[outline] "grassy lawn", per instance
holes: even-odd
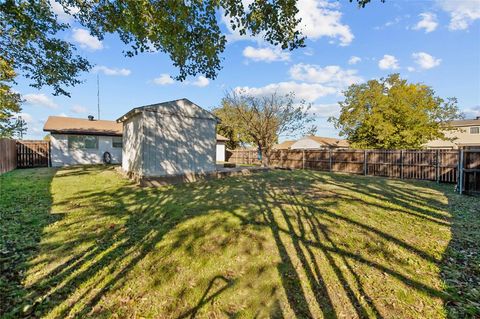
[[[472,197],[461,197],[453,193],[453,186],[307,171],[276,171],[250,176],[158,188],[139,188],[121,177],[111,168],[85,167],[58,170],[50,169],[17,170],[0,176],[0,317],[13,318],[24,316],[55,318],[76,317],[117,318],[322,318],[432,318],[480,316],[480,199]]]

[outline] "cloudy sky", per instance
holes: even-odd
[[[223,56],[223,68],[215,81],[199,76],[180,83],[170,77],[178,74],[168,57],[161,53],[149,53],[131,58],[123,57],[124,44],[114,35],[107,36],[102,42],[95,38],[55,7],[61,20],[70,22],[72,28],[62,36],[78,45],[78,52],[96,65],[91,72],[80,76],[85,82],[71,90],[71,98],[52,96],[48,86],[39,91],[28,86],[28,82],[20,79],[16,90],[20,92],[25,100],[22,116],[28,123],[28,138],[35,139],[44,137],[43,124],[49,115],[59,115],[85,118],[90,114],[97,116],[97,73],[100,78],[100,94],[101,118],[114,120],[134,107],[185,97],[207,109],[216,107],[227,90],[241,88],[253,94],[286,93],[294,91],[297,97],[312,103],[319,127],[318,135],[335,137],[337,133],[326,120],[330,116],[338,114],[337,102],[342,100],[342,92],[348,85],[398,72],[410,81],[424,83],[433,87],[440,97],[457,97],[461,108],[468,117],[480,116],[480,0],[437,0],[427,1],[387,0],[383,4],[377,1],[362,9],[346,0],[333,1],[321,0],[298,0],[303,33],[308,37],[307,47],[290,52],[269,46],[259,38],[242,37],[230,30],[227,25],[221,24],[229,41]]]

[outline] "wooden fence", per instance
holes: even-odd
[[[50,159],[50,143],[47,141],[34,141],[20,140],[16,142],[17,158],[17,167],[20,168],[45,167],[51,166]]]
[[[337,172],[344,172],[358,174],[406,179],[429,180],[440,182],[457,183],[460,176],[460,191],[471,193],[480,193],[480,150],[467,150],[463,151],[453,150],[395,150],[391,151],[381,150],[358,150],[349,149],[345,150],[273,150],[270,159],[270,165],[275,167],[297,169],[308,169]],[[260,164],[256,150],[235,150],[227,152],[227,162],[242,164]],[[463,156],[463,162],[459,159]]]
[[[15,140],[9,139],[0,139],[0,174],[13,170],[17,167],[17,161],[16,144]]]

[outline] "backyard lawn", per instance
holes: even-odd
[[[13,318],[24,316],[52,318],[90,317],[99,318],[295,318],[417,318],[480,317],[480,198],[455,195],[452,185],[406,181],[309,171],[274,171],[255,175],[158,188],[139,188],[123,178],[112,168],[93,166],[57,170],[49,168],[18,170],[0,176],[0,317]]]

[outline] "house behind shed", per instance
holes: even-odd
[[[121,117],[116,121],[123,124],[123,153],[122,170],[134,178],[165,177],[187,177],[199,174],[205,174],[216,171],[216,127],[218,119],[213,115],[187,99],[178,100],[138,107],[133,109]]]
[[[122,125],[113,121],[96,120],[92,117],[85,119],[55,116],[49,116],[45,124],[43,130],[50,133],[51,149],[51,162],[53,167],[58,167],[70,165],[87,164],[99,164],[103,163],[105,153],[110,154],[112,163],[121,163],[122,159]]]

